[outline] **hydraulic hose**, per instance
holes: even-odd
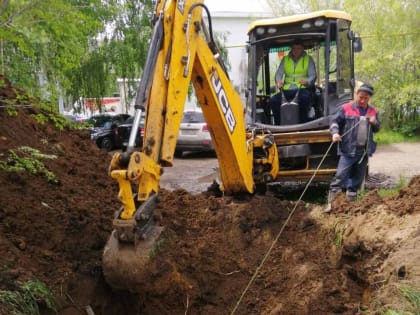
[[[208,20],[208,29],[205,30],[209,32],[204,32],[204,33],[209,36],[206,36],[208,43],[210,49],[215,57],[216,55],[220,56],[221,54],[214,40],[213,33],[212,24],[212,20],[210,12],[207,6],[202,3],[194,3],[190,8],[188,12],[188,18],[190,18],[192,11],[197,7],[201,7],[205,10]],[[218,62],[229,79],[228,71],[224,63],[221,59],[221,57],[217,58]]]
[[[135,142],[137,135],[140,123],[141,115],[145,109],[145,105],[150,91],[157,60],[158,53],[161,48],[163,40],[164,33],[163,26],[163,6],[161,11],[158,17],[154,26],[153,33],[148,52],[144,68],[139,86],[137,90],[135,102],[135,112],[133,124],[128,143],[127,149],[127,153],[134,151]]]

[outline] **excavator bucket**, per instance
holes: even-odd
[[[115,289],[127,290],[133,292],[137,292],[137,288],[143,283],[148,269],[147,267],[151,257],[155,251],[157,241],[163,229],[164,228],[155,224],[153,212],[157,202],[157,194],[154,194],[146,201],[140,205],[132,218],[128,220],[121,219],[122,207],[116,215],[113,222],[114,229],[104,249],[102,261],[104,275],[106,282]]]
[[[104,249],[102,262],[105,279],[109,285],[110,285],[115,289],[127,290],[133,292],[137,292],[137,290],[144,282],[147,271],[147,267],[151,257],[156,249],[156,243],[164,227],[156,226],[151,227],[146,239],[139,240],[133,244],[129,242],[121,242],[117,237],[115,229],[112,233]]]

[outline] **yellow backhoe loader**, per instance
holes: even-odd
[[[191,0],[179,1],[162,0],[157,1],[154,14],[154,27],[147,58],[135,101],[135,119],[126,152],[114,154],[109,169],[110,176],[119,182],[119,196],[122,205],[113,221],[114,230],[104,250],[103,259],[104,274],[107,282],[115,288],[134,290],[140,284],[150,253],[162,229],[154,220],[153,212],[159,191],[159,181],[163,168],[172,166],[179,128],[190,83],[192,83],[210,132],[220,168],[221,190],[226,194],[246,193],[251,195],[271,184],[289,180],[306,180],[312,177],[323,154],[330,145],[329,122],[340,106],[353,98],[354,86],[354,52],[361,51],[361,40],[350,30],[351,18],[347,13],[339,11],[322,11],[306,14],[255,21],[249,26],[247,87],[243,102],[230,81],[214,41],[210,13],[202,1]],[[287,119],[283,119],[280,125],[275,125],[269,102],[275,91],[274,74],[280,62],[281,55],[289,49],[292,41],[300,40],[315,61],[317,69],[317,81],[312,90],[311,105],[313,113],[307,122],[299,122],[297,109],[289,104],[280,109]],[[334,147],[316,173],[315,180],[328,180],[335,174],[338,157]],[[135,151],[134,146],[140,117],[146,113],[144,141],[141,150]]]

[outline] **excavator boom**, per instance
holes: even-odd
[[[272,134],[260,130],[247,134],[245,123],[245,107],[227,76],[212,37],[211,26],[209,30],[202,16],[203,9],[207,12],[209,24],[211,19],[203,1],[157,1],[154,29],[143,75],[137,92],[135,118],[127,152],[114,154],[108,173],[119,183],[119,197],[123,205],[113,221],[114,230],[104,250],[103,263],[104,273],[107,280],[113,287],[135,291],[142,281],[142,271],[147,263],[150,253],[162,229],[154,221],[153,209],[158,196],[159,182],[163,167],[172,165],[179,128],[189,87],[192,82],[208,126],[219,162],[222,185],[221,189],[226,193],[253,193],[257,183],[274,179],[278,171],[278,157]],[[134,144],[138,125],[142,112],[146,113],[145,130],[142,151],[134,151]],[[265,154],[257,160],[252,159],[255,147],[260,147]]]

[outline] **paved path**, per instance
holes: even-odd
[[[164,173],[161,179],[160,187],[171,190],[182,188],[194,193],[205,191],[214,179],[218,179],[218,162],[213,153],[194,153],[186,155],[182,158],[174,160],[174,166],[170,168],[165,168]],[[402,143],[379,146],[376,152],[370,160],[370,174],[380,173],[392,177],[397,183],[402,177],[406,182],[415,175],[420,175],[420,143]]]
[[[382,173],[392,177],[398,181],[402,178],[407,180],[416,175],[420,175],[420,143],[398,143],[394,144],[378,146],[377,150],[370,160],[370,173]]]

